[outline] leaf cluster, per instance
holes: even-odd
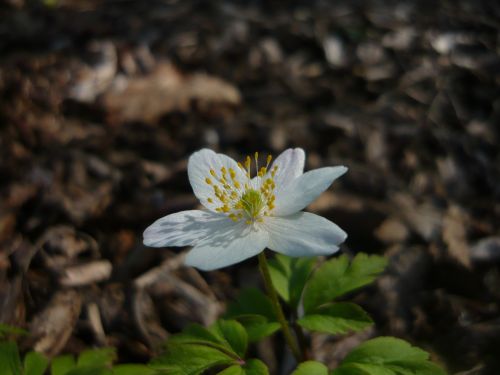
[[[116,357],[116,352],[114,348],[102,348],[83,351],[77,358],[71,355],[64,355],[56,357],[50,360],[42,354],[32,351],[27,353],[22,360],[16,343],[12,341],[2,341],[0,344],[0,375],[41,375],[48,373],[51,375],[162,375],[158,371],[146,365],[136,364],[128,364],[112,365]],[[10,327],[4,331],[20,333],[22,331],[14,327]]]
[[[169,374],[180,375],[194,375],[201,374],[210,369],[221,375],[267,375],[268,371],[264,363],[257,359],[245,359],[249,339],[246,329],[237,321],[220,319],[215,324],[208,328],[195,324],[189,326],[182,333],[172,336],[167,343],[165,353],[152,362],[153,368],[165,371]]]
[[[243,289],[234,302],[229,305],[224,319],[220,319],[207,328],[197,324],[190,325],[180,333],[169,338],[163,353],[148,365],[131,364],[112,366],[115,356],[115,349],[109,348],[85,351],[76,358],[70,355],[54,358],[51,362],[39,353],[29,352],[21,362],[16,344],[8,341],[0,342],[0,375],[42,375],[49,369],[51,375],[200,375],[206,373],[224,375],[265,375],[269,373],[266,365],[258,359],[246,358],[249,345],[273,334],[281,328],[270,298],[258,289]],[[269,264],[271,279],[274,287],[289,313],[289,324],[297,331],[304,330],[338,335],[363,330],[374,323],[361,306],[344,300],[349,294],[373,282],[386,266],[385,258],[372,255],[360,254],[350,260],[345,255],[324,262],[318,266],[314,258],[291,258],[278,254]],[[444,371],[429,360],[429,354],[400,339],[389,337],[379,337],[364,342],[349,353],[336,369],[330,370],[321,362],[307,361],[300,363],[293,375],[445,375]],[[0,325],[0,337],[24,334],[22,330]]]
[[[374,339],[368,340],[363,343],[348,354],[337,368],[331,371],[322,363],[314,361],[308,361],[301,363],[291,375],[417,375],[446,375],[442,369],[433,363],[429,361],[429,354],[421,349],[412,346],[403,340],[392,337],[379,337]]]

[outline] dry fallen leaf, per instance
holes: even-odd
[[[235,106],[241,103],[241,95],[237,88],[224,80],[203,73],[183,74],[171,64],[165,62],[159,64],[154,71],[146,75],[134,77],[118,82],[102,96],[102,103],[109,115],[112,122],[126,122],[135,121],[154,122],[162,115],[175,110],[182,111],[189,110],[191,103],[196,100],[201,109],[215,104],[222,105]]]
[[[63,349],[72,333],[77,320],[80,314],[82,302],[82,298],[80,293],[74,290],[64,290],[56,293],[48,303],[46,308],[33,318],[30,324],[30,341],[33,340],[33,349],[50,357],[57,355]]]

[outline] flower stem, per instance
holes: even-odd
[[[290,348],[297,362],[301,362],[302,356],[296,341],[293,336],[290,329],[288,322],[285,317],[282,309],[276,292],[273,286],[266,258],[265,252],[263,250],[258,256],[259,261],[259,265],[260,271],[264,280],[265,285],[268,295],[270,298],[274,311],[279,322],[284,335],[285,340]]]

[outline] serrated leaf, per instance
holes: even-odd
[[[0,375],[21,375],[21,363],[17,345],[15,342],[0,342]]]
[[[247,333],[243,326],[235,320],[229,320],[225,321],[219,320],[213,326],[208,329],[198,324],[191,324],[182,332],[171,337],[168,341],[167,346],[190,344],[205,345],[216,349],[235,359],[240,359],[242,350],[245,351],[248,341]]]
[[[169,370],[173,372],[181,370],[183,375],[197,375],[215,366],[229,366],[234,364],[238,364],[238,360],[215,348],[204,345],[183,343],[183,344],[168,345],[166,352],[157,358],[151,363],[151,367],[155,369],[165,370]]]
[[[398,374],[405,375],[412,375],[416,374],[421,375],[447,375],[442,368],[433,363],[429,361],[424,362],[420,361],[406,361],[400,364],[396,363],[386,366],[393,370]]]
[[[276,321],[276,319],[270,299],[261,291],[255,288],[244,288],[239,294],[235,301],[229,304],[226,314],[226,318],[233,318],[237,316],[250,314],[253,315],[261,315],[266,317],[270,321]]]
[[[249,342],[256,342],[277,332],[280,328],[280,324],[276,322],[272,322],[268,323],[255,325],[249,325],[244,327],[247,331]]]
[[[48,359],[43,355],[39,353],[35,352],[30,352],[25,355],[24,360],[24,375],[43,375],[48,366]]]
[[[146,365],[132,364],[121,364],[123,365],[118,365],[113,367],[113,375],[154,375],[158,373],[157,370],[154,369]]]
[[[423,375],[445,375],[444,371],[436,365],[429,361],[429,354],[421,349],[412,346],[407,342],[403,340],[391,337],[379,337],[365,342],[350,352],[342,362],[338,368],[333,371],[332,375],[412,375],[416,374]]]
[[[220,338],[226,342],[231,350],[241,358],[243,358],[245,354],[247,348],[248,342],[248,338],[247,333],[244,327],[238,322],[234,320],[226,320],[220,319],[209,329],[214,333]]]
[[[291,375],[328,375],[328,368],[322,363],[315,361],[308,361],[301,363],[297,368]]]
[[[228,318],[234,319],[240,322],[245,328],[247,332],[249,342],[254,342],[272,334],[280,327],[274,314],[271,302],[265,294],[259,290],[254,288],[248,288],[241,291],[235,302],[230,304],[225,315]]]
[[[90,366],[96,367],[101,366],[110,366],[116,358],[116,352],[115,348],[102,348],[96,349],[87,350],[81,353],[78,358],[77,363],[77,367]]]
[[[269,322],[267,318],[261,315],[248,314],[234,317],[237,321],[241,323],[246,330],[248,337],[248,342],[255,342],[260,340],[270,335],[279,330],[280,326],[279,322]]]
[[[306,314],[323,304],[330,302],[334,299],[368,284],[372,282],[384,269],[387,263],[386,259],[379,256],[363,254],[358,254],[350,264],[347,256],[343,255],[339,257],[325,262],[314,273],[309,280],[304,290],[303,301]]]
[[[64,375],[67,373],[76,366],[76,362],[73,356],[71,355],[66,355],[62,356],[59,356],[51,360],[51,375]]]
[[[334,303],[321,306],[309,314],[299,319],[297,323],[308,330],[333,334],[343,334],[352,331],[358,331],[366,328],[373,324],[373,322],[367,313],[359,306],[353,303]]]
[[[269,267],[272,281],[279,295],[294,309],[296,309],[300,301],[304,287],[310,275],[316,261],[315,257],[307,258],[293,258],[281,254],[277,254],[274,259],[270,260]]]

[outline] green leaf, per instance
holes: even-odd
[[[236,321],[232,320],[224,321],[219,319],[213,326],[208,329],[198,324],[190,324],[182,333],[172,336],[167,344],[167,347],[174,345],[194,344],[199,345],[205,345],[216,349],[235,359],[239,359],[242,357],[241,352],[246,350],[248,340],[246,331],[242,325]]]
[[[59,356],[51,360],[51,375],[64,375],[67,373],[76,366],[76,364],[75,360],[72,355],[66,355],[62,356]]]
[[[98,349],[86,350],[79,355],[77,363],[77,367],[90,366],[96,367],[101,366],[110,366],[116,358],[116,352],[115,348],[102,348]]]
[[[221,351],[216,348],[199,344],[185,344],[178,344],[168,345],[166,352],[151,363],[151,368],[162,370],[168,370],[172,372],[187,375],[198,375],[211,368],[217,366],[229,366],[234,364],[238,364],[238,360]]]
[[[300,301],[304,287],[307,281],[317,259],[313,257],[307,258],[294,258],[279,254],[277,254],[274,259],[269,261],[269,268],[272,281],[275,288],[280,296],[294,309],[296,309]]]
[[[254,288],[248,288],[241,291],[235,302],[230,304],[225,315],[228,318],[234,319],[240,322],[245,328],[247,332],[249,342],[255,342],[260,340],[265,337],[270,335],[278,330],[280,326],[275,316],[271,302],[268,297],[259,290]]]
[[[257,359],[251,359],[246,361],[245,365],[243,366],[244,374],[249,375],[269,375],[269,372],[267,366],[261,361]]]
[[[391,370],[387,368],[382,367],[378,365],[364,364],[356,364],[349,364],[340,367],[334,370],[330,375],[400,375]]]
[[[26,354],[24,358],[24,375],[43,375],[48,366],[48,359],[43,355],[39,353],[33,351]]]
[[[111,369],[100,366],[81,366],[83,367],[78,367],[74,368],[65,374],[66,375],[113,375],[113,373]]]
[[[26,335],[27,331],[21,328],[5,324],[0,323],[0,338],[4,338],[5,336],[14,335]]]
[[[445,375],[446,373],[437,365],[429,361],[424,362],[420,361],[406,361],[400,364],[397,362],[387,366],[389,368],[394,370],[397,374],[406,375],[412,375],[416,374],[423,375]]]
[[[306,313],[310,312],[321,305],[330,302],[334,299],[368,284],[372,282],[384,269],[387,263],[386,259],[379,256],[363,254],[358,254],[350,264],[347,256],[343,255],[339,257],[325,262],[314,273],[305,287],[303,298],[304,308]]]
[[[113,367],[113,375],[153,375],[158,373],[158,371],[146,365],[132,364],[121,364],[123,365],[118,365]]]
[[[241,366],[237,365],[233,365],[233,366],[228,367],[222,371],[217,373],[219,375],[243,375],[244,373],[244,371]]]
[[[276,319],[270,299],[261,291],[255,288],[246,288],[240,292],[235,302],[229,304],[226,314],[226,318],[233,318],[237,316],[250,314],[255,315],[261,315],[265,317],[270,321],[276,321]]]
[[[231,350],[241,358],[244,358],[248,343],[248,336],[246,331],[244,327],[238,322],[234,320],[226,320],[220,319],[209,329],[216,334],[220,338],[226,342]]]
[[[256,342],[272,334],[281,328],[279,322],[268,322],[267,318],[263,316],[259,315],[249,315],[241,315],[235,318],[245,327],[247,333],[249,342]]]
[[[446,373],[436,365],[429,361],[429,354],[421,349],[412,346],[407,342],[403,340],[391,337],[379,337],[365,342],[356,348],[347,355],[338,368],[333,371],[332,375],[413,375],[417,374],[422,375],[445,375]]]
[[[428,359],[429,354],[421,349],[413,346],[406,341],[392,337],[379,337],[374,339],[368,340],[363,343],[348,354],[342,363],[390,363],[396,361],[424,361]]]
[[[242,366],[238,365],[233,365],[218,373],[218,375],[269,375],[268,369],[266,365],[261,361],[257,359],[250,359],[245,362]]]
[[[17,344],[14,342],[7,342],[0,342],[0,375],[21,375],[21,363],[18,350]]]
[[[308,330],[333,334],[343,334],[352,331],[358,331],[366,328],[373,324],[373,322],[367,313],[359,306],[353,303],[335,303],[331,304],[323,305],[309,314],[299,319],[297,323]]]
[[[298,367],[291,375],[328,375],[328,368],[322,363],[315,361],[308,361],[301,363]]]

